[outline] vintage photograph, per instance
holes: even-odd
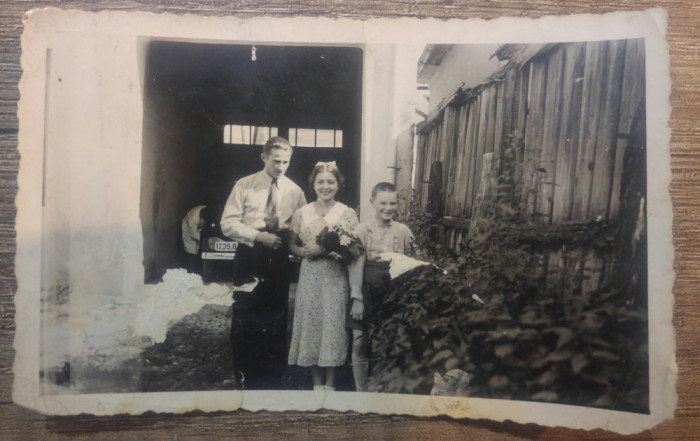
[[[36,293],[38,355],[33,390],[41,397],[93,397],[166,393],[212,392],[202,409],[218,409],[217,399],[278,392],[283,402],[327,397],[332,408],[368,411],[355,400],[398,402],[404,397],[455,400],[465,416],[483,400],[570,406],[633,415],[654,415],[658,371],[673,361],[660,356],[650,333],[666,314],[666,299],[667,276],[649,275],[671,240],[659,226],[659,255],[650,240],[650,213],[665,213],[649,170],[668,161],[658,110],[650,109],[648,64],[659,43],[631,32],[619,37],[500,38],[495,41],[445,40],[435,25],[420,38],[363,40],[355,37],[280,39],[213,37],[217,26],[177,37],[155,26],[152,32],[113,37],[77,19],[94,39],[59,31],[23,60],[46,73],[33,92],[42,117],[21,122],[26,145],[37,146],[22,166],[39,172],[33,201],[40,215],[31,221],[40,235],[26,257],[39,276],[23,288]],[[119,29],[122,15],[108,24]]]

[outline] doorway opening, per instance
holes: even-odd
[[[359,47],[315,46],[288,46],[151,41],[147,45],[144,88],[144,117],[140,212],[144,241],[144,279],[146,283],[158,283],[167,269],[183,267],[185,258],[181,229],[182,220],[193,207],[203,205],[214,208],[217,218],[233,186],[238,179],[260,170],[262,146],[269,136],[284,136],[296,147],[287,175],[305,191],[309,200],[316,199],[306,181],[316,161],[336,161],[346,177],[346,189],[337,199],[352,207],[359,206],[363,53]]]

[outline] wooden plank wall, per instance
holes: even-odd
[[[513,63],[506,68],[503,77],[464,93],[473,95],[461,103],[459,95],[431,121],[419,130],[417,176],[416,185],[423,208],[428,206],[427,184],[432,163],[439,160],[443,165],[443,215],[470,219],[480,183],[484,154],[495,152],[498,159],[508,146],[509,137],[519,133],[524,142],[513,170],[514,191],[520,193],[521,217],[526,223],[548,225],[572,222],[583,223],[598,220],[614,220],[618,210],[622,155],[634,112],[644,98],[644,48],[642,39],[562,44],[548,49],[523,65]],[[499,192],[501,199],[510,196]]]
[[[512,62],[484,84],[457,94],[434,118],[419,128],[417,179],[416,184],[422,208],[429,207],[428,183],[442,180],[443,214],[452,220],[443,225],[446,243],[451,249],[459,250],[468,236],[465,231],[474,220],[476,204],[506,203],[518,212],[520,222],[527,225],[556,226],[564,224],[615,221],[618,214],[624,152],[634,112],[644,99],[644,44],[642,40],[569,43],[545,47],[539,54],[521,64]],[[565,251],[557,248],[544,251],[542,272],[558,279],[564,268],[575,268],[575,278],[581,282],[575,287],[584,291],[595,289],[611,258],[596,251],[571,248]],[[494,201],[479,199],[485,157],[492,155],[501,178],[498,192],[489,192]],[[431,165],[437,161],[442,163],[442,179],[430,176]],[[582,261],[574,266],[570,261]]]

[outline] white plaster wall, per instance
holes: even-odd
[[[136,70],[135,44],[108,36],[102,41],[83,39],[68,47],[57,44],[52,57],[52,81],[59,86],[52,88],[49,100],[52,108],[47,148],[49,170],[63,175],[62,184],[47,189],[47,208],[52,209],[46,225],[51,228],[51,215],[69,216],[70,249],[66,257],[70,260],[71,284],[76,290],[94,291],[96,295],[75,306],[83,310],[95,306],[100,296],[119,295],[137,290],[141,268],[141,229],[139,219],[139,205],[142,113],[137,78],[130,74]],[[49,156],[54,154],[62,159],[52,161]]]
[[[369,201],[372,187],[378,182],[385,181],[396,183],[397,151],[397,140],[401,134],[410,129],[411,125],[421,119],[415,114],[417,81],[416,76],[417,62],[424,45],[420,44],[391,45],[385,44],[371,44],[365,46],[363,110],[363,132],[361,194],[361,221],[370,220],[373,214]]]
[[[45,203],[42,212],[44,245],[42,267],[42,289],[45,295],[54,292],[60,285],[70,288],[68,341],[53,341],[51,333],[45,333],[44,350],[53,352],[68,351],[71,359],[88,349],[82,336],[90,333],[101,325],[94,322],[91,312],[107,304],[136,302],[142,293],[142,239],[139,211],[141,137],[141,105],[134,41],[111,35],[103,35],[97,39],[79,38],[67,32],[52,41],[47,90]],[[81,377],[77,365],[71,362],[71,380]]]
[[[363,121],[361,182],[360,199],[360,222],[366,221],[372,218],[372,208],[369,201],[372,187],[379,181],[394,181],[394,170],[389,168],[393,163],[394,152],[393,137],[393,119],[394,113],[393,86],[395,48],[391,45],[366,45],[364,49],[363,102]]]
[[[499,66],[498,59],[494,57],[489,60],[490,56],[498,49],[499,45],[454,45],[447,54],[429,82],[430,92],[430,110],[435,109],[445,97],[450,96],[463,82],[467,88],[477,86],[488,76],[498,70]]]

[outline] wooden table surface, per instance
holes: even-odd
[[[16,289],[14,274],[16,176],[19,164],[17,148],[17,101],[19,97],[21,16],[26,10],[47,6],[67,9],[140,11],[218,15],[262,13],[272,16],[300,15],[358,18],[386,17],[493,18],[504,15],[535,17],[549,14],[602,13],[620,10],[637,10],[660,6],[665,7],[669,15],[667,39],[670,47],[672,84],[671,147],[673,179],[670,190],[674,206],[675,288],[674,324],[677,330],[678,388],[679,399],[675,419],[628,438],[661,440],[700,439],[700,370],[695,369],[700,363],[700,344],[695,340],[700,334],[700,260],[700,229],[696,223],[700,218],[700,147],[700,92],[696,80],[700,72],[700,3],[695,0],[619,1],[541,0],[516,1],[494,0],[393,0],[373,1],[304,0],[300,1],[204,0],[199,2],[182,0],[162,1],[20,1],[3,0],[0,9],[0,416],[0,439],[166,440],[243,438],[248,439],[284,438],[289,439],[473,439],[496,440],[536,439],[558,440],[563,439],[608,440],[626,438],[603,430],[587,432],[565,429],[471,420],[457,421],[448,418],[426,419],[398,416],[387,417],[330,412],[306,413],[237,412],[233,413],[99,417],[47,417],[14,405],[11,399],[14,326],[13,296]]]

